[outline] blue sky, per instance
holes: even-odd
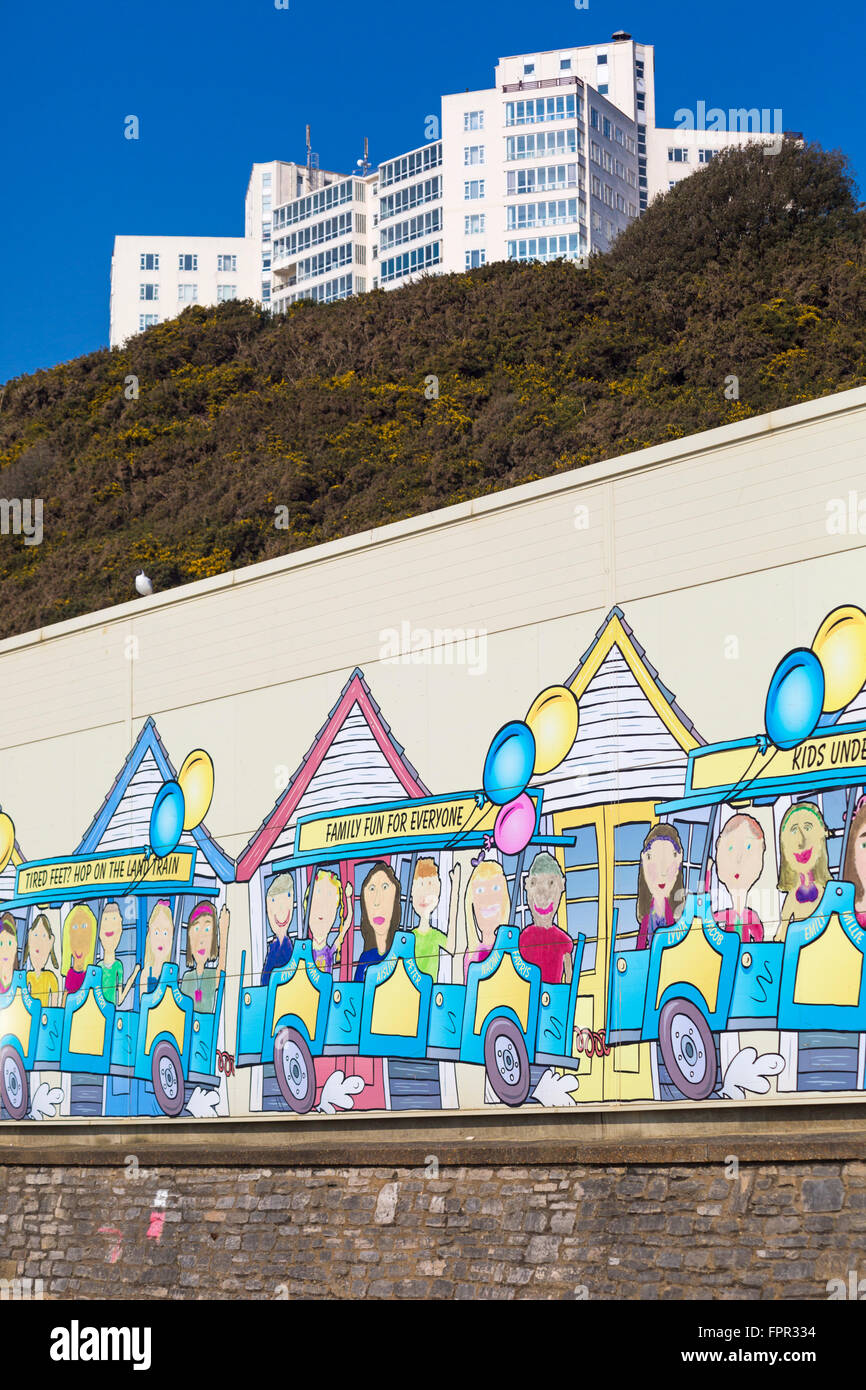
[[[656,47],[657,121],[671,125],[676,107],[782,107],[785,127],[848,154],[862,194],[866,191],[866,131],[861,100],[866,11],[861,0],[834,0],[831,23],[806,0],[761,5],[749,0],[688,7],[682,0],[592,0],[580,11],[571,0],[432,1],[425,3],[290,0],[289,10],[276,10],[273,0],[88,0],[81,6],[54,0],[12,0],[0,25],[4,56],[0,122],[6,188],[0,234],[0,262],[6,269],[0,313],[0,382],[98,348],[107,342],[111,246],[115,233],[243,234],[243,194],[252,161],[303,158],[305,122],[311,122],[322,166],[349,170],[368,135],[373,162],[425,142],[424,117],[439,110],[440,93],[492,86],[494,62],[501,55],[607,40],[616,28]],[[139,116],[140,140],[124,140],[124,117]]]

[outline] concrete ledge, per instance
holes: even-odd
[[[69,1120],[49,1126],[7,1125],[0,1126],[0,1166],[56,1165],[121,1167],[133,1153],[141,1166],[161,1167],[198,1165],[240,1167],[423,1167],[430,1155],[446,1166],[689,1164],[722,1163],[732,1154],[742,1162],[866,1161],[866,1108],[860,1103],[765,1105],[724,1102],[694,1106],[579,1112],[567,1110],[512,1117],[486,1112],[445,1116],[419,1112],[389,1116],[263,1117],[209,1121],[130,1120],[117,1123]]]

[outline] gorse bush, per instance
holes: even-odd
[[[283,318],[246,303],[198,307],[133,339],[121,350],[104,350],[8,384],[0,417],[0,495],[44,499],[44,540],[38,547],[11,535],[0,538],[3,636],[132,598],[134,573],[143,566],[160,589],[866,382],[866,227],[842,156],[786,142],[773,157],[758,148],[728,152],[663,196],[603,255],[582,269],[563,261],[542,265],[496,263],[466,275],[430,276],[400,290],[325,306],[299,303]],[[739,399],[724,398],[727,375],[739,378]],[[138,378],[139,398],[126,400],[125,382]],[[288,510],[288,529],[275,526],[277,507]],[[438,380],[438,397],[428,399],[430,376]]]

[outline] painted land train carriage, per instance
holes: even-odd
[[[338,979],[316,967],[308,934],[311,893],[297,894],[305,905],[302,935],[287,966],[274,971],[266,985],[241,982],[237,1022],[237,1066],[273,1062],[280,1091],[290,1109],[302,1113],[312,1108],[317,1091],[316,1058],[355,1056],[460,1062],[483,1065],[495,1097],[509,1105],[521,1105],[529,1096],[532,1066],[559,1064],[575,1071],[586,1039],[576,1023],[584,936],[574,940],[571,983],[543,983],[540,967],[521,956],[513,892],[510,920],[498,928],[490,955],[467,965],[464,984],[441,980],[418,968],[412,923],[411,887],[419,858],[433,858],[438,866],[488,846],[497,808],[480,808],[473,794],[413,799],[302,818],[297,824],[294,855],[273,865],[277,874],[290,874],[307,887],[318,870],[330,871],[345,880],[346,865],[389,863],[403,888],[403,928],[396,931],[387,957],[368,966],[362,980]],[[536,831],[525,851],[504,866],[514,883],[521,884],[527,853],[573,844],[571,837],[539,836],[542,793],[535,790]]]

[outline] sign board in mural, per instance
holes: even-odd
[[[615,608],[571,677],[546,687],[498,731],[477,730],[478,786],[430,792],[393,738],[360,671],[353,672],[305,760],[236,863],[204,826],[218,772],[205,749],[192,750],[177,773],[150,719],[77,848],[29,862],[18,848],[8,811],[0,851],[0,1101],[3,1120],[238,1114],[538,1107],[749,1099],[765,1096],[863,1094],[866,1081],[866,729],[859,700],[866,680],[866,613],[850,605],[831,612],[810,644],[782,657],[767,690],[764,728],[750,737],[707,746],[656,675],[620,610]]]

